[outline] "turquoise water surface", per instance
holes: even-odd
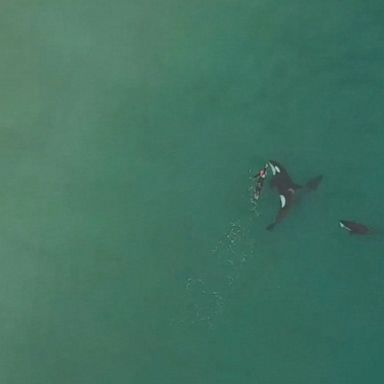
[[[1,7],[0,116],[1,231],[0,284],[0,382],[7,384],[153,384],[280,384],[334,384],[381,383],[384,379],[384,273],[383,236],[353,238],[338,227],[338,219],[353,219],[383,231],[383,156],[384,4],[377,0],[324,1],[226,0],[158,1],[144,0],[84,1],[4,0]],[[252,202],[253,176],[269,158],[279,160],[299,184],[321,173],[325,178],[318,190],[299,203],[288,218],[272,232],[265,231],[279,207],[278,197],[268,187],[257,205]]]

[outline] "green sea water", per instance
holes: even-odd
[[[368,238],[353,238],[337,227],[339,218],[359,221],[383,231],[383,156],[384,6],[380,0],[236,0],[134,0],[92,1],[2,0],[0,18],[0,158],[1,194],[0,214],[0,382],[6,384],[249,384],[328,384],[381,383],[384,379],[384,238],[379,235]],[[323,184],[297,206],[286,220],[271,233],[264,229],[274,218],[280,202],[268,186],[257,206],[251,200],[254,173],[269,159],[276,159],[287,167],[295,181],[301,183],[318,174],[324,174]]]

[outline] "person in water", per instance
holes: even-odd
[[[259,172],[255,177],[256,179],[256,183],[254,195],[255,200],[257,200],[260,198],[266,177],[267,177],[267,172],[268,164],[266,164]]]

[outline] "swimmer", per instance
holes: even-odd
[[[260,198],[264,184],[267,174],[268,163],[264,166],[263,170],[262,168],[256,176],[255,174],[256,182],[256,183],[254,195],[254,199],[257,200]]]

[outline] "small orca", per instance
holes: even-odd
[[[290,176],[285,168],[281,164],[271,159],[268,163],[272,171],[273,177],[271,184],[272,187],[276,187],[280,197],[281,206],[276,217],[275,221],[266,227],[267,230],[271,230],[286,217],[290,210],[295,200],[297,191],[300,190],[309,191],[313,191],[317,189],[323,178],[322,174],[310,180],[306,183],[304,188],[300,185],[295,183]]]
[[[346,230],[351,234],[358,235],[367,235],[372,234],[375,232],[363,224],[362,224],[348,220],[340,220],[339,223],[340,227]]]

